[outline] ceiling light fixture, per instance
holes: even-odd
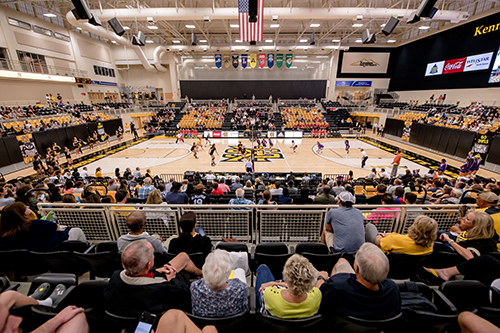
[[[242,41],[238,39],[239,40],[235,40],[236,43],[241,43]]]
[[[267,43],[271,43],[274,41],[271,39],[266,39],[265,42]]]
[[[52,17],[50,18],[54,17],[57,17],[57,15],[50,13],[44,13],[46,14],[42,14],[47,17]]]
[[[159,28],[156,26],[152,25],[148,25],[147,28],[151,30],[156,30]]]
[[[298,42],[304,43],[309,41],[306,39],[299,39],[301,40]]]
[[[230,24],[230,27],[233,28],[239,28],[239,24]]]
[[[190,29],[194,29],[197,27],[195,25],[191,25],[187,24],[189,25],[185,25],[186,28]]]
[[[357,43],[362,43],[362,39],[358,39],[354,42]]]
[[[430,26],[420,26],[419,29],[421,30],[425,30],[430,29]]]
[[[394,39],[390,39],[386,42],[389,43],[394,43],[397,41]]]
[[[271,23],[270,28],[277,28],[281,25],[277,24],[272,24]]]
[[[151,40],[146,40],[146,43],[155,43]]]
[[[380,27],[382,27],[382,28],[386,26],[386,24],[381,24]]]
[[[321,25],[317,23],[314,23],[310,24],[310,26],[311,27],[315,28],[320,26]]]
[[[200,40],[200,42],[204,43],[208,41],[206,40],[202,39],[204,40]]]
[[[357,28],[359,27],[362,27],[364,25],[360,23],[356,23],[351,26]]]
[[[342,40],[338,39],[333,39],[332,42],[339,42]]]
[[[123,26],[123,29],[126,30],[130,30],[130,27],[126,26]]]
[[[177,44],[181,43],[180,42],[179,40],[172,40],[172,43]]]

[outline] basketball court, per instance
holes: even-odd
[[[394,157],[392,153],[360,140],[349,139],[351,150],[347,157],[343,139],[321,139],[320,142],[325,146],[322,154],[318,153],[316,144],[318,139],[294,139],[298,147],[295,155],[291,147],[292,139],[273,139],[274,148],[266,150],[254,148],[254,163],[256,172],[318,172],[330,174],[344,174],[352,170],[355,178],[367,176],[374,166],[379,172],[382,167],[389,172],[392,167],[391,163]],[[168,138],[159,136],[131,147],[87,165],[89,172],[93,173],[97,167],[101,167],[103,174],[113,176],[115,168],[119,167],[122,172],[129,166],[132,170],[139,166],[144,173],[147,168],[151,169],[153,174],[181,174],[186,171],[245,172],[244,161],[238,151],[237,146],[241,142],[247,149],[247,157],[251,157],[252,142],[248,139],[211,139],[216,145],[217,151],[214,168],[210,166],[211,159],[208,153],[208,146],[198,151],[198,160],[194,157],[190,150],[191,146],[195,139],[185,139],[184,143],[175,143],[175,138]],[[399,173],[404,173],[406,169],[426,171],[421,165],[403,158],[400,166]],[[360,169],[361,159],[361,148],[365,149],[369,157],[364,169]]]

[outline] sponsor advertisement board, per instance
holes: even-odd
[[[465,66],[463,70],[464,72],[482,70],[488,69],[490,65],[493,56],[493,52],[488,52],[490,53],[485,53],[477,55],[470,56],[466,58]]]
[[[455,73],[462,72],[465,65],[466,57],[461,57],[463,58],[459,58],[450,60],[446,60],[444,66],[443,70],[443,74]]]
[[[500,47],[499,49],[496,56],[495,62],[494,62],[490,76],[489,83],[500,83]]]
[[[342,73],[378,73],[383,74],[387,73],[387,69],[389,61],[390,53],[379,53],[357,52],[344,52],[343,56],[342,67]]]
[[[372,81],[344,81],[340,80],[342,81],[336,81],[336,87],[371,87],[372,83]]]
[[[443,69],[445,61],[441,61],[439,62],[431,63],[427,64],[427,67],[425,75],[426,76],[440,75],[443,73]]]

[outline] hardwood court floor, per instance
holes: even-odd
[[[347,158],[343,139],[335,139],[329,138],[320,140],[325,147],[322,155],[317,152],[316,139],[294,139],[298,146],[296,154],[290,149],[292,139],[281,139],[273,140],[275,146],[266,153],[260,149],[256,154],[255,171],[259,173],[266,172],[318,172],[332,174],[344,174],[352,170],[355,177],[363,177],[369,174],[372,167],[376,167],[378,171],[383,167],[390,171],[393,154],[366,143],[350,138],[351,153]],[[113,155],[87,165],[90,173],[98,167],[102,168],[103,174],[112,176],[116,167],[123,171],[127,166],[134,170],[138,165],[144,174],[146,169],[150,168],[153,174],[180,174],[188,171],[245,172],[244,163],[238,153],[236,147],[240,141],[249,149],[252,143],[246,139],[213,139],[219,153],[215,158],[216,165],[212,167],[207,146],[198,152],[198,160],[191,154],[190,148],[195,139],[185,139],[185,143],[175,144],[175,138],[157,137]],[[407,168],[412,170],[421,167],[413,162],[403,159],[399,172],[403,172]],[[369,157],[367,164],[364,169],[360,168],[361,153],[359,148],[364,148]]]

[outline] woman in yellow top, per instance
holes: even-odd
[[[392,253],[403,253],[413,255],[421,255],[429,253],[433,251],[433,246],[434,242],[437,238],[437,233],[438,227],[435,220],[425,215],[420,215],[415,220],[413,224],[408,228],[408,235],[403,235],[396,233],[379,233],[374,225],[369,223],[365,229],[366,237],[367,241],[374,243],[381,248],[382,251],[387,254]]]
[[[283,272],[284,282],[276,282],[269,268],[265,265],[259,266],[257,270],[256,286],[257,306],[261,312],[270,314],[280,318],[305,318],[315,315],[318,311],[322,298],[321,292],[316,285],[318,284],[318,272],[309,261],[308,259],[298,254],[295,254],[286,261]]]
[[[97,168],[96,169],[95,177],[97,178],[98,177],[103,177],[101,170],[102,170],[101,167],[99,167]]]

